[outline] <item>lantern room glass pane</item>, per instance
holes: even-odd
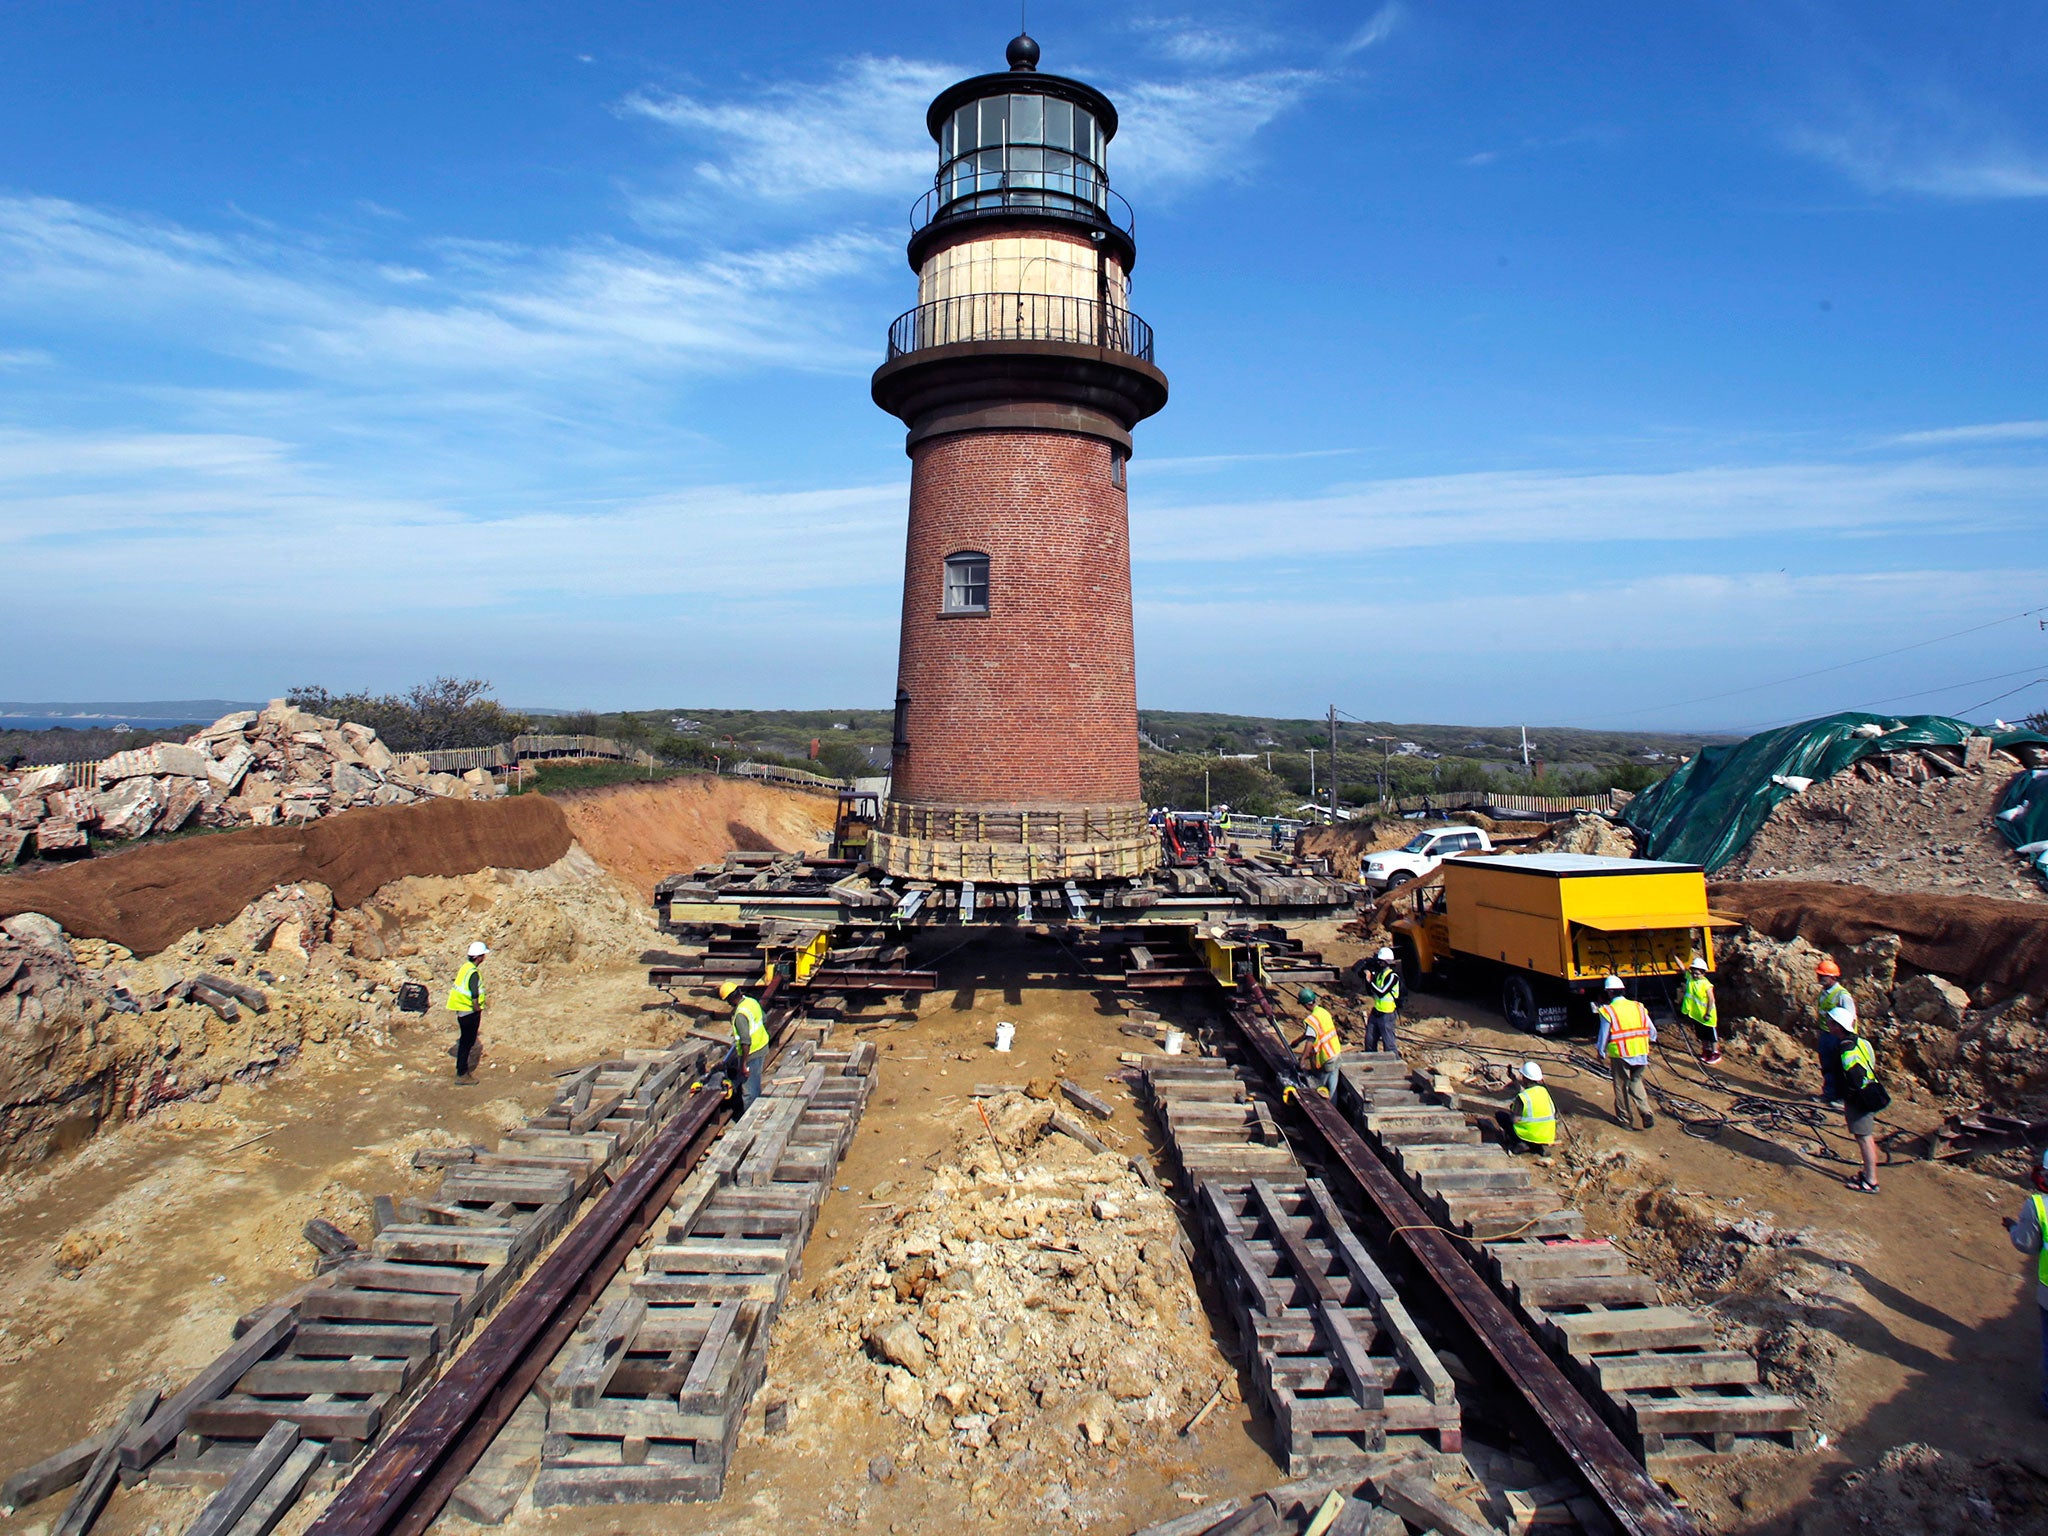
[[[993,97],[982,100],[979,104],[979,142],[983,147],[1000,145],[1007,140],[1007,97]]]
[[[1011,143],[1036,145],[1043,143],[1043,98],[1033,95],[1012,95],[1009,105],[1009,135]]]
[[[956,137],[956,153],[969,152],[978,147],[978,106],[974,103],[969,103],[956,111],[953,118]]]
[[[1073,146],[1073,109],[1067,101],[1054,99],[1046,99],[1043,106],[1044,136],[1043,141],[1047,146],[1070,150]]]

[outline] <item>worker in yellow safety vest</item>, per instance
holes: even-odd
[[[1860,1037],[1853,1004],[1839,1005],[1829,1014],[1829,1021],[1839,1033],[1834,1036],[1838,1057],[1838,1067],[1848,1131],[1857,1139],[1864,1163],[1860,1173],[1846,1181],[1848,1188],[1857,1192],[1876,1194],[1880,1191],[1877,1178],[1876,1115],[1890,1105],[1889,1095],[1877,1078],[1875,1052],[1868,1041]]]
[[[1607,1062],[1613,1086],[1617,1121],[1635,1130],[1639,1113],[1643,1130],[1655,1125],[1645,1081],[1651,1045],[1657,1040],[1656,1028],[1644,1005],[1626,996],[1624,984],[1618,976],[1610,975],[1602,983],[1607,1000],[1596,1010],[1601,1023],[1595,1050]]]
[[[1823,985],[1815,1004],[1818,1021],[1818,1046],[1823,1079],[1822,1097],[1825,1102],[1840,1103],[1846,1098],[1840,1067],[1842,1052],[1856,1032],[1857,1008],[1853,996],[1842,983],[1840,966],[1832,957],[1823,955],[1816,965],[1817,977]],[[1847,1032],[1842,1034],[1838,1017],[1846,1011]]]
[[[459,968],[445,1007],[457,1015],[458,1041],[451,1051],[456,1061],[456,1082],[468,1086],[476,1081],[474,1073],[480,1053],[479,1037],[481,1016],[486,1000],[485,986],[480,967],[489,952],[485,944],[479,941],[469,944],[465,963]]]
[[[1506,1147],[1512,1153],[1528,1150],[1547,1158],[1557,1135],[1555,1103],[1543,1082],[1542,1069],[1536,1061],[1525,1061],[1518,1071],[1523,1085],[1509,1108],[1498,1112],[1497,1121],[1503,1130]]]
[[[769,1040],[763,1009],[759,1001],[744,991],[739,981],[725,981],[718,989],[720,998],[732,1002],[735,1077],[742,1083],[741,1106],[743,1112],[759,1098],[762,1087],[762,1069]]]
[[[1402,995],[1402,976],[1392,947],[1381,947],[1375,954],[1372,964],[1365,969],[1363,979],[1368,998],[1367,1051],[1398,1052],[1396,1033],[1399,1005]]]
[[[1296,998],[1307,1011],[1304,1034],[1295,1042],[1297,1050],[1305,1045],[1309,1048],[1309,1066],[1320,1075],[1320,1085],[1326,1096],[1334,1096],[1338,1079],[1338,1059],[1343,1048],[1334,1018],[1321,1003],[1313,986],[1303,986]]]
[[[2044,1152],[2039,1163],[2030,1171],[2032,1191],[2020,1216],[2003,1218],[2003,1224],[2014,1248],[2035,1258],[2036,1297],[2041,1339],[2042,1374],[2039,1400],[2042,1413],[2048,1416],[2048,1152]]]
[[[1694,956],[1683,980],[1678,1007],[1680,1014],[1693,1022],[1698,1037],[1702,1063],[1709,1065],[1716,1064],[1722,1059],[1718,1038],[1718,1018],[1715,991],[1708,974],[1708,967],[1705,958]]]

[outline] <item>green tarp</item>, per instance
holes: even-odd
[[[2019,774],[2004,792],[1994,814],[2000,833],[2024,855],[2044,884],[2048,884],[2048,769],[2035,769]],[[2041,740],[2029,734],[2028,739]]]
[[[1863,758],[1921,745],[1957,745],[1983,729],[1956,718],[1932,715],[1895,717],[1848,712],[1756,734],[1740,743],[1706,748],[1664,780],[1634,798],[1621,818],[1644,839],[1647,857],[1695,863],[1712,872],[1738,856],[1775,808],[1799,790],[1778,780],[1794,778],[1824,781]],[[2048,773],[2025,773],[2019,779],[2035,786],[2021,816],[1999,822],[2000,831],[2017,846],[2048,837]],[[1994,743],[2005,748],[2021,742],[2048,743],[2048,737],[2024,730],[1996,733]],[[2009,789],[2000,811],[2016,803]]]

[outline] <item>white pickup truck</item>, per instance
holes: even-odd
[[[1467,826],[1445,826],[1422,830],[1400,849],[1370,854],[1361,862],[1360,881],[1373,889],[1381,890],[1433,872],[1444,859],[1458,854],[1491,852],[1492,846],[1485,831]]]

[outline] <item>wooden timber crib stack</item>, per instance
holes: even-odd
[[[1192,1060],[1144,1069],[1149,1096],[1193,1199],[1195,1226],[1228,1296],[1230,1313],[1253,1360],[1252,1381],[1272,1420],[1286,1470],[1292,1478],[1358,1464],[1388,1449],[1388,1434],[1431,1436],[1440,1451],[1456,1452],[1461,1446],[1461,1416],[1453,1381],[1423,1337],[1386,1275],[1369,1256],[1322,1182],[1306,1175],[1266,1107],[1251,1098],[1240,1075],[1223,1062]]]
[[[1711,1317],[1662,1302],[1656,1282],[1634,1272],[1626,1255],[1605,1240],[1582,1240],[1583,1218],[1501,1146],[1486,1143],[1450,1095],[1392,1053],[1346,1053],[1340,1060],[1339,1108],[1373,1144],[1435,1221],[1473,1241],[1477,1267],[1650,1470],[1767,1444],[1810,1450],[1815,1438],[1798,1399],[1764,1391],[1753,1355],[1719,1347]]]
[[[673,1198],[661,1238],[645,1251],[645,1268],[635,1277],[620,1276],[605,1292],[596,1321],[567,1351],[553,1389],[533,1503],[540,1506],[716,1500],[722,1493],[728,1464],[748,1403],[764,1379],[770,1326],[801,1267],[801,1253],[876,1081],[876,1049],[865,1041],[849,1050],[829,1050],[820,1043],[828,1026],[811,1026],[815,1036],[788,1047],[755,1104],[721,1138]]]
[[[697,1078],[724,1053],[709,1042],[689,1038],[666,1050],[628,1053],[578,1069],[558,1084],[548,1108],[505,1136],[494,1153],[470,1148],[422,1149],[447,1165],[432,1199],[378,1200],[380,1225],[366,1252],[338,1233],[321,1279],[237,1321],[234,1342],[178,1391],[141,1416],[10,1477],[0,1498],[18,1509],[84,1480],[64,1522],[82,1533],[99,1509],[81,1510],[80,1499],[104,1500],[114,1481],[219,1489],[191,1528],[195,1536],[263,1536],[306,1488],[331,1487],[436,1376],[473,1324],[504,1297],[544,1247],[572,1221],[587,1194],[631,1159],[686,1100]]]

